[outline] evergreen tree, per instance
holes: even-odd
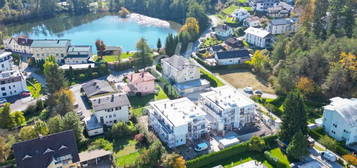
[[[307,137],[304,135],[303,134],[301,130],[297,131],[299,132],[296,132],[292,139],[292,140],[289,144],[287,148],[287,154],[293,158],[298,160],[302,160],[304,157],[305,156],[309,154],[308,148],[308,144]]]
[[[66,86],[66,81],[64,77],[64,73],[63,70],[61,70],[56,62],[55,57],[51,56],[47,58],[44,65],[43,64],[44,70],[44,74],[46,81],[46,85],[48,89],[48,92],[52,95],[63,88],[67,87]]]
[[[136,45],[137,51],[134,56],[135,61],[137,70],[138,69],[141,68],[143,68],[148,65],[151,65],[153,60],[151,55],[151,51],[149,46],[144,38],[141,38],[137,43]]]
[[[353,4],[352,6],[353,2],[350,0],[346,0],[347,2],[345,8],[343,12],[344,18],[345,16],[343,26],[347,37],[351,38],[353,33],[353,28],[355,25],[355,21],[353,9]]]
[[[293,91],[289,93],[288,94],[283,105],[284,109],[284,113],[282,117],[282,124],[281,128],[280,137],[284,142],[291,142],[292,138],[296,132],[301,131],[302,131],[303,135],[307,135],[307,122],[305,106],[304,99],[302,95],[299,91]]]
[[[11,104],[7,103],[2,106],[4,107],[0,107],[0,128],[11,128],[11,124],[12,122],[10,116],[10,105]]]
[[[159,52],[160,50],[162,47],[162,46],[161,42],[160,37],[157,42],[157,48]]]
[[[35,133],[36,131],[37,136],[41,136],[39,135],[45,136],[49,134],[49,129],[47,123],[41,120],[37,120],[35,123],[34,127]]]

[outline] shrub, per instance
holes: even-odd
[[[109,151],[112,151],[113,149],[113,144],[107,140],[103,138],[98,138],[100,139],[97,139],[89,145],[89,150],[102,149]]]
[[[122,137],[134,135],[133,134],[138,131],[137,130],[134,124],[130,122],[129,124],[128,124],[124,122],[118,122],[113,125],[111,131],[111,137],[115,139],[118,139]]]
[[[348,163],[356,166],[357,164],[357,157],[356,156],[351,154],[346,154],[348,155],[343,155],[343,159],[347,161]]]

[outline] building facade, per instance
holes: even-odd
[[[17,36],[19,37],[14,37],[8,38],[3,40],[4,48],[7,50],[18,53],[28,54],[32,54],[31,47],[31,43],[32,45],[33,40],[28,38],[29,37],[23,36]]]
[[[57,62],[59,63],[63,63],[65,58],[67,55],[69,46],[71,45],[70,40],[61,39],[59,40],[34,40],[31,45],[32,55],[33,53],[33,58],[37,61],[44,60],[48,57],[50,56],[54,56],[55,57]]]
[[[278,5],[280,1],[278,0],[249,0],[249,3],[252,8],[257,11],[262,12],[266,12],[268,8],[270,8]]]
[[[251,56],[251,55],[248,50],[244,49],[240,49],[242,50],[236,50],[226,51],[216,52],[215,54],[215,58],[218,65],[226,65],[241,64],[245,62],[246,61],[250,60]]]
[[[239,21],[243,21],[245,19],[250,16],[250,14],[247,10],[243,8],[240,8],[236,10],[232,13],[232,16],[236,17]]]
[[[223,87],[213,88],[213,90],[209,92],[203,93],[200,96],[199,103],[202,108],[208,115],[209,123],[211,130],[219,134],[225,134],[225,131],[227,131],[235,129],[239,129],[255,122],[255,115],[256,109],[254,101],[238,92],[238,90],[232,87],[228,86],[221,86]]]
[[[244,19],[243,24],[244,26],[249,27],[260,27],[261,25],[261,18],[260,18],[257,16],[249,16],[251,17],[246,17],[248,18]]]
[[[271,36],[270,32],[266,31],[267,30],[251,27],[250,27],[246,30],[245,31],[245,39],[248,43],[253,45],[257,47],[264,48],[268,47],[270,45],[271,41]]]
[[[67,53],[67,55],[64,59],[65,64],[84,64],[88,63],[89,58],[93,57],[92,56],[92,48],[91,46],[87,46],[83,45],[81,46],[78,45],[74,46],[69,46]]]
[[[10,52],[3,52],[1,53],[0,54],[0,72],[4,71],[8,71],[12,69],[13,65],[13,59],[11,55],[13,54]]]
[[[4,71],[0,73],[0,97],[8,97],[17,95],[22,93],[22,92],[27,90],[26,80],[24,76],[18,71],[12,70],[8,71]]]
[[[188,59],[183,57],[183,56],[174,55],[174,56],[167,58],[165,58],[161,60],[162,64],[163,75],[176,83],[180,83],[195,80],[200,79],[200,72],[198,66],[196,65]]]
[[[150,102],[149,113],[149,125],[163,142],[167,144],[169,148],[174,148],[186,144],[187,141],[191,141],[199,139],[203,136],[208,132],[208,128],[206,120],[206,115],[200,108],[187,98],[179,98],[181,99],[171,100],[167,99],[154,102]]]
[[[219,25],[215,27],[214,28],[215,35],[218,36],[216,37],[223,40],[228,38],[232,36],[233,34],[233,30],[230,26],[223,24],[221,25]]]
[[[355,98],[349,99],[345,98],[336,97],[331,99],[331,103],[324,107],[323,120],[323,125],[325,132],[334,138],[339,141],[345,141],[347,145],[352,144],[357,142],[357,99]]]
[[[279,19],[274,19],[269,22],[267,26],[267,31],[274,35],[280,34],[293,33],[297,31],[298,25],[298,19],[296,18],[283,18]]]
[[[135,95],[136,94],[144,95],[151,94],[155,93],[156,88],[155,84],[155,80],[156,78],[148,72],[140,72],[138,73],[132,73],[127,76],[128,81],[127,92]]]

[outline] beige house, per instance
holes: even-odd
[[[176,83],[180,83],[200,79],[200,72],[198,66],[196,65],[188,59],[183,57],[183,56],[174,55],[174,56],[168,58],[162,59],[162,63],[163,75],[164,75],[168,78]]]
[[[50,56],[54,56],[55,57],[57,62],[62,63],[67,55],[67,51],[71,43],[70,40],[62,39],[58,40],[34,40],[31,45],[31,49],[33,54],[34,59],[37,61],[44,60],[48,57]]]

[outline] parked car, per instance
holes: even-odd
[[[24,91],[19,95],[22,97],[26,97],[31,96],[31,93],[28,91]]]
[[[321,153],[322,158],[323,158],[329,161],[334,162],[338,159],[337,158],[332,152],[328,151],[325,151]]]
[[[208,144],[206,143],[199,143],[201,144],[197,144],[194,149],[196,152],[200,152],[205,150],[208,149]]]
[[[253,94],[256,95],[260,96],[263,95],[263,92],[259,90],[255,90]]]
[[[246,87],[242,90],[244,90],[244,92],[252,94],[253,92],[253,88],[251,87]]]
[[[7,101],[5,98],[0,98],[0,104],[4,104],[8,102]]]

